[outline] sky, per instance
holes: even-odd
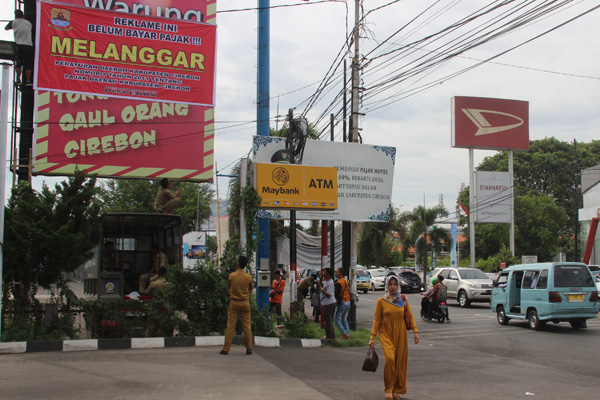
[[[365,16],[359,44],[362,58],[362,94],[360,126],[363,143],[392,146],[397,149],[392,204],[404,212],[421,205],[432,207],[439,204],[441,195],[447,209],[452,212],[462,183],[469,185],[468,150],[451,148],[451,97],[456,96],[493,97],[528,101],[530,114],[530,140],[552,137],[565,141],[588,142],[599,139],[600,107],[600,49],[596,43],[600,33],[600,8],[528,43],[523,43],[597,6],[600,1],[503,1],[363,0],[362,6]],[[323,90],[323,94],[308,110],[306,101],[314,95],[333,64],[354,24],[354,1],[331,1],[271,0],[270,106],[271,128],[281,128],[288,109],[293,108],[296,115],[304,115],[329,137],[329,113],[340,113],[340,104],[331,110],[327,108],[342,88],[339,68],[335,80]],[[218,45],[216,103],[215,161],[219,174],[228,174],[236,161],[250,152],[252,136],[256,134],[257,14],[255,9],[259,0],[222,0],[217,5]],[[485,24],[501,14],[513,12],[513,18],[533,9],[530,3],[539,8],[549,3],[567,4],[532,21],[399,82],[378,94],[373,87],[383,79],[416,70],[415,58],[425,61],[448,55],[449,49],[443,46],[453,38],[469,35],[474,39],[491,30]],[[490,6],[505,4],[434,41],[419,41],[480,10],[485,5]],[[453,74],[521,44],[523,45],[475,68],[450,79]],[[228,178],[218,177],[220,197],[226,197]],[[475,165],[495,151],[475,150]],[[33,185],[39,187],[44,180],[54,185],[56,178],[36,177]],[[0,20],[12,19],[12,11],[5,6],[0,13]],[[12,33],[1,31],[0,40],[12,40]],[[341,141],[341,123],[335,127],[336,141]],[[393,33],[399,30],[399,34],[385,41]],[[13,180],[9,172],[6,183]],[[524,6],[519,12],[512,7]],[[349,66],[351,53],[346,54]]]

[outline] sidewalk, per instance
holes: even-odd
[[[233,346],[229,356],[219,355],[220,346],[190,348],[150,349],[131,351],[80,352],[72,353],[45,353],[10,355],[0,355],[0,399],[91,400],[118,399],[259,399],[324,400],[330,398],[281,370],[257,354],[246,356],[244,346]]]

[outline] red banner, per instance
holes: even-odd
[[[35,159],[34,173],[44,175],[72,175],[76,168],[95,173],[102,177],[125,178],[160,178],[164,177],[194,181],[207,181],[213,178],[214,148],[214,109],[203,106],[191,106],[125,99],[91,96],[69,93],[38,91],[36,99]],[[216,0],[198,1],[192,0],[139,0],[135,2],[106,0],[60,0],[65,3],[90,7],[95,14],[101,10],[112,10],[127,16],[129,12],[212,23],[216,23]],[[39,74],[46,73],[47,69],[43,65]]]
[[[35,173],[63,175],[72,174],[75,168],[103,176],[130,178],[143,178],[162,177],[199,181],[212,180],[213,155],[213,109],[179,103],[149,102],[136,100],[116,101],[109,98],[57,92],[39,92],[37,97],[38,109],[38,123],[36,129],[36,158]]]
[[[35,89],[42,89],[107,96],[204,105],[214,105],[214,87],[216,26],[182,20],[106,11],[41,2],[38,6]]]
[[[524,150],[529,150],[529,103],[524,101],[490,98],[468,97],[457,96],[452,99],[452,147],[503,150],[503,149]]]

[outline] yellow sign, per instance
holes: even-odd
[[[321,167],[286,164],[278,164],[254,163],[254,185],[259,195],[262,199],[260,207],[271,209],[298,209],[331,210],[337,209],[337,169],[333,167]]]

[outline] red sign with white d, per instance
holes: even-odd
[[[490,98],[470,97],[452,97],[452,147],[504,150],[504,149],[523,150],[529,150],[529,104],[525,101]]]

